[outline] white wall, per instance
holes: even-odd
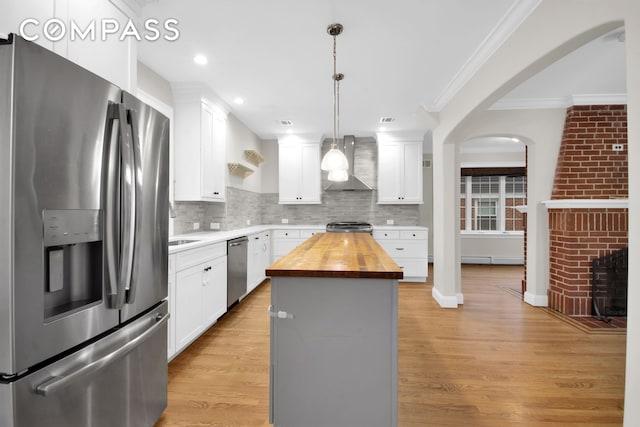
[[[429,259],[432,260],[433,248],[433,236],[432,238],[433,230],[433,174],[432,157],[431,153],[425,153],[423,156],[423,161],[430,161],[430,167],[423,167],[423,204],[419,205],[419,225],[428,228],[428,249]],[[430,145],[427,149],[431,150]]]
[[[487,236],[470,234],[461,234],[461,263],[484,264],[523,264],[524,256],[524,246],[523,235],[508,235],[510,236],[492,235]]]
[[[464,147],[469,147],[473,143],[464,143],[461,148],[460,158],[460,162],[463,167],[467,164],[474,164],[472,167],[493,166],[499,166],[503,164],[520,164],[521,166],[525,166],[525,153],[524,148],[518,152],[494,152],[490,151],[484,152],[466,152]]]
[[[142,63],[138,61],[137,68],[137,79],[138,89],[154,97],[165,104],[173,107],[173,97],[170,82]]]
[[[263,154],[266,160],[263,166],[262,185],[262,193],[279,193],[278,171],[279,163],[278,148],[278,144],[276,139],[272,140],[262,140],[262,146]]]
[[[262,141],[248,127],[232,114],[229,114],[227,119],[226,150],[227,163],[240,163],[254,170],[254,173],[245,178],[227,174],[227,185],[237,188],[257,193],[261,193],[262,177],[264,168],[267,162],[273,161],[273,159],[265,156]],[[243,150],[254,150],[260,153],[266,160],[260,166],[256,166],[248,162]]]
[[[630,9],[627,13],[625,23],[626,36],[627,82],[628,141],[629,197],[629,259],[634,260],[640,259],[640,188],[640,78],[640,11],[640,3],[636,0],[629,0]],[[640,281],[640,262],[630,262],[628,269],[628,276],[629,288],[628,293],[627,346],[624,414],[624,427],[632,427],[640,425],[640,354],[640,289],[637,285]]]

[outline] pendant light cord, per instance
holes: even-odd
[[[339,95],[339,83],[337,79],[337,68],[336,61],[337,63],[336,46],[336,35],[333,35],[333,95],[334,100],[333,111],[333,144],[332,148],[337,148],[337,133],[339,109],[338,97]]]

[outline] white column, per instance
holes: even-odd
[[[528,171],[527,184],[528,188],[527,211],[527,287],[524,297],[525,302],[535,306],[548,306],[548,299],[547,292],[549,280],[549,255],[548,232],[548,218],[547,209],[540,203],[550,198],[551,188],[544,183],[544,179],[540,174],[553,174],[555,168],[551,169],[546,167],[549,162],[549,148],[541,142],[528,145]]]
[[[629,243],[628,292],[627,345],[624,415],[624,427],[634,427],[640,425],[640,353],[640,264],[636,261],[640,259],[640,104],[640,43],[640,3],[636,0],[628,0],[629,9],[625,23],[626,38],[627,84],[628,144],[629,226]]]
[[[463,302],[460,281],[460,248],[459,225],[459,204],[460,172],[457,146],[451,143],[446,144],[436,128],[433,135],[433,233],[434,283],[432,294],[434,298],[443,308],[457,308],[458,304]]]

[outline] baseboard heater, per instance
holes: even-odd
[[[480,264],[503,265],[524,265],[524,257],[512,257],[490,256],[461,256],[461,263],[466,264]]]

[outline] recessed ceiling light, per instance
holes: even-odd
[[[292,134],[293,132],[293,130],[291,129],[287,129],[286,133],[288,134]]]
[[[194,58],[194,62],[197,64],[201,65],[205,65],[208,63],[208,59],[203,55],[201,54],[197,54]]]
[[[379,127],[379,131],[384,132],[382,131],[386,131],[386,128],[384,126],[380,126],[382,127]]]
[[[236,97],[233,102],[238,105],[240,105],[244,104],[244,99],[240,97]]]

